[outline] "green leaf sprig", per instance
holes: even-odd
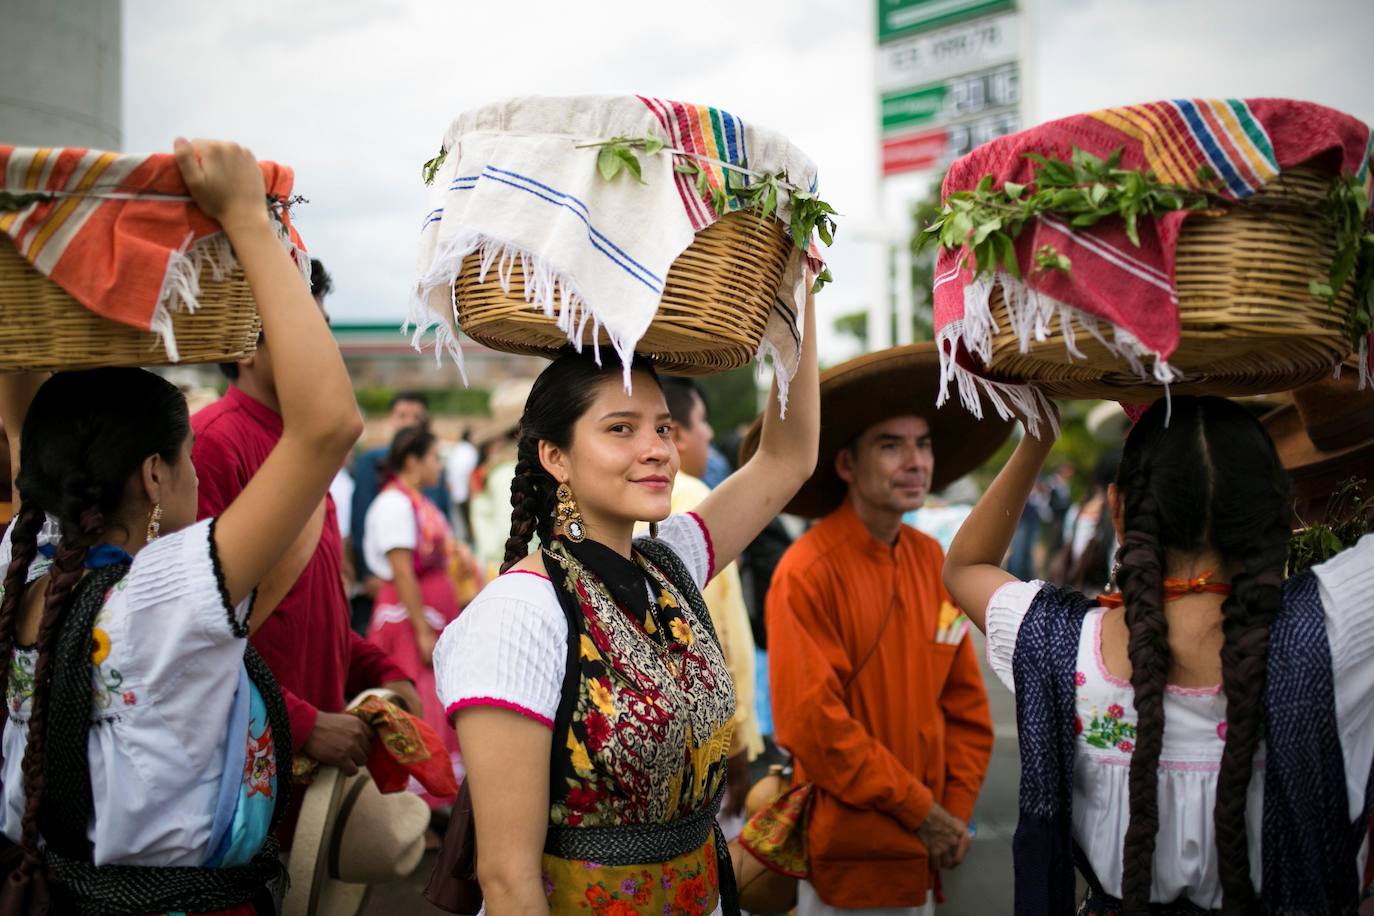
[[[1138,222],[1141,217],[1154,217],[1170,211],[1211,209],[1225,201],[1210,189],[1192,189],[1161,183],[1151,171],[1120,168],[1121,148],[1104,159],[1075,147],[1068,162],[1034,153],[1025,154],[1036,166],[1031,184],[1005,182],[1001,188],[992,188],[992,175],[985,176],[973,190],[952,192],[917,241],[917,252],[932,244],[954,251],[966,250],[973,261],[975,275],[991,272],[999,265],[1015,278],[1021,276],[1013,244],[1029,221],[1047,215],[1060,216],[1075,228],[1085,228],[1111,217],[1122,219],[1128,237],[1134,245],[1139,246]],[[1049,244],[1035,252],[1034,270],[1071,271],[1071,261]],[[1198,175],[1206,182],[1216,181],[1209,170]]]
[[[0,191],[0,212],[14,211],[23,209],[37,202],[53,199],[51,195],[40,192],[15,193],[6,191]]]
[[[1308,526],[1292,534],[1289,544],[1288,576],[1295,576],[1320,563],[1324,562],[1357,542],[1364,534],[1374,531],[1374,496],[1364,497],[1363,490],[1366,480],[1353,476],[1338,486],[1329,496],[1326,514],[1327,523]]]
[[[832,245],[837,226],[834,217],[837,213],[832,206],[813,193],[791,183],[786,173],[759,175],[746,184],[740,171],[730,168],[723,169],[724,184],[712,183],[709,171],[685,157],[674,165],[674,172],[692,178],[698,193],[719,218],[734,209],[752,210],[765,220],[777,214],[781,200],[787,199],[790,206],[789,233],[795,245],[804,253],[808,251],[813,230],[827,247]],[[651,133],[642,137],[616,137],[594,143],[581,144],[575,148],[599,148],[597,160],[598,171],[604,180],[611,181],[624,170],[643,183],[639,152],[651,156],[667,149],[663,139]],[[834,279],[828,267],[817,274],[811,291],[816,292]]]
[[[433,157],[422,165],[422,177],[426,185],[432,185],[439,169],[446,159],[448,152],[447,148],[442,147],[437,155]]]
[[[1327,216],[1335,230],[1336,249],[1327,283],[1311,282],[1308,287],[1313,294],[1334,304],[1338,294],[1350,279],[1354,277],[1354,303],[1350,334],[1352,341],[1357,342],[1364,336],[1374,332],[1374,228],[1371,224],[1372,211],[1363,183],[1353,175],[1342,175],[1331,187],[1327,203]]]

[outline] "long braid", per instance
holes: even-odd
[[[7,707],[9,682],[9,662],[15,645],[20,609],[26,588],[28,570],[37,554],[37,539],[45,520],[45,515],[41,508],[31,501],[25,501],[11,529],[11,558],[4,582],[4,596],[0,603],[0,665],[4,666],[0,684],[0,716]],[[3,731],[4,718],[0,718],[0,731]]]
[[[1171,659],[1163,600],[1164,557],[1159,538],[1159,508],[1151,491],[1147,474],[1142,472],[1126,484],[1126,514],[1132,525],[1123,535],[1118,580],[1124,598],[1137,733],[1129,769],[1129,823],[1123,846],[1122,900],[1127,914],[1148,913],[1152,878],[1152,864],[1159,821],[1157,771],[1165,725],[1164,696]]]
[[[22,861],[10,878],[14,885],[26,885],[38,872],[42,865],[39,843],[38,819],[43,797],[44,745],[46,733],[46,715],[52,677],[54,643],[71,603],[76,585],[81,581],[87,548],[103,526],[100,514],[96,509],[89,509],[81,515],[81,532],[64,533],[50,575],[36,646],[37,652],[28,736],[23,757],[22,772],[26,797],[21,832]]]
[[[544,543],[550,539],[552,528],[552,514],[555,486],[552,478],[543,468],[538,459],[538,440],[524,434],[523,429],[517,448],[517,461],[511,485],[511,500],[512,512],[511,533],[505,545],[505,554],[501,572],[505,572],[528,554],[530,542],[536,533]]]
[[[1241,558],[1242,569],[1233,576],[1232,592],[1223,605],[1222,681],[1227,701],[1227,726],[1214,810],[1219,876],[1223,891],[1223,914],[1251,913],[1257,905],[1248,855],[1246,812],[1254,756],[1262,735],[1270,626],[1280,608],[1289,534],[1284,498],[1274,501],[1280,509],[1273,522],[1252,533],[1250,548]]]

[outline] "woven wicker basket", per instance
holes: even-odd
[[[696,235],[694,242],[672,263],[657,313],[635,352],[651,357],[661,370],[686,374],[708,374],[740,367],[754,358],[777,293],[792,243],[783,224],[775,219],[761,220],[751,213],[737,212],[727,215]],[[570,345],[567,335],[557,327],[561,296],[551,320],[537,305],[525,301],[524,274],[517,259],[511,274],[509,294],[503,290],[493,267],[484,282],[478,279],[480,257],[472,255],[465,259],[455,285],[458,319],[462,330],[475,341],[500,351],[547,356]],[[584,345],[592,344],[590,324],[584,334]],[[609,346],[609,339],[602,333],[601,346]]]
[[[33,268],[7,240],[0,243],[0,370],[67,370],[121,366],[146,366],[170,363],[160,336],[94,315],[55,283]],[[254,353],[262,324],[242,270],[236,267],[225,279],[215,280],[207,266],[200,275],[201,295],[196,313],[174,313],[173,326],[181,363],[229,362]]]
[[[1341,291],[1334,306],[1309,292],[1309,281],[1326,282],[1335,250],[1334,233],[1322,214],[1332,176],[1307,166],[1285,172],[1240,206],[1219,215],[1198,213],[1185,220],[1177,248],[1175,277],[1181,324],[1180,343],[1168,362],[1186,378],[1169,386],[1172,393],[1238,396],[1289,390],[1327,375],[1352,349],[1345,331],[1353,307],[1353,280]],[[986,376],[996,380],[1032,381],[1051,397],[1151,401],[1163,393],[1163,385],[1142,380],[1074,318],[1075,344],[1087,359],[1069,357],[1062,332],[1057,330],[1044,341],[1032,341],[1023,354],[999,288],[989,303],[999,326]]]

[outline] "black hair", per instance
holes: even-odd
[[[329,273],[320,259],[312,258],[310,262],[311,269],[310,286],[312,295],[318,302],[332,292],[334,287],[332,277]]]
[[[692,428],[692,416],[695,405],[698,400],[705,406],[707,403],[705,394],[699,383],[690,378],[678,376],[664,376],[659,380],[673,422],[687,429]]]
[[[1114,482],[1118,475],[1122,457],[1122,449],[1110,449],[1099,457],[1094,466],[1092,478],[1093,485],[1105,491],[1108,485]]]
[[[1262,425],[1242,407],[1219,397],[1173,397],[1171,414],[1162,400],[1147,410],[1127,437],[1116,482],[1124,502],[1118,580],[1125,603],[1137,729],[1129,776],[1129,824],[1124,843],[1122,893],[1126,913],[1148,913],[1155,839],[1158,828],[1157,769],[1165,724],[1163,701],[1171,661],[1162,582],[1170,555],[1194,553],[1211,548],[1232,576],[1232,591],[1223,604],[1222,680],[1227,703],[1227,726],[1214,812],[1224,914],[1249,913],[1257,906],[1249,868],[1245,814],[1254,753],[1261,738],[1269,627],[1279,608],[1289,533],[1289,480]]]
[[[403,428],[395,434],[386,455],[379,463],[379,472],[384,478],[398,475],[404,468],[408,457],[423,458],[436,443],[437,437],[426,424]]]
[[[393,395],[388,404],[388,411],[392,410],[398,403],[407,402],[419,403],[428,411],[429,405],[429,400],[427,395],[423,392],[416,390],[402,390]]]
[[[54,643],[82,575],[86,551],[113,527],[145,459],[155,454],[170,464],[178,461],[191,427],[185,398],[175,386],[145,369],[106,368],[55,374],[37,390],[21,432],[22,458],[16,485],[22,504],[12,535],[12,557],[4,580],[5,590],[0,605],[0,657],[7,664],[13,651],[28,569],[37,554],[37,539],[47,515],[55,516],[62,535],[49,579],[36,645],[37,656],[28,738],[21,767],[26,795],[22,824],[22,859],[16,870],[19,882],[34,878],[43,865],[38,845],[38,813],[42,803],[47,703],[52,676]],[[0,708],[5,708],[9,685],[9,678],[0,679]]]
[[[505,572],[527,555],[532,537],[537,534],[543,543],[548,543],[552,536],[556,481],[544,468],[539,457],[539,442],[548,441],[562,450],[571,446],[574,425],[592,404],[601,385],[611,378],[618,384],[624,367],[610,359],[600,367],[590,355],[568,351],[553,361],[536,379],[524,407],[517,440],[517,463],[511,485],[512,524],[501,571]],[[632,371],[646,373],[657,385],[662,385],[650,361],[636,356],[631,365]]]

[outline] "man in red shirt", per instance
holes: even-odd
[[[255,602],[279,602],[277,610],[251,639],[279,682],[290,720],[293,750],[351,774],[365,764],[372,737],[370,730],[359,718],[342,712],[348,698],[369,687],[384,686],[397,692],[412,710],[421,708],[414,686],[382,650],[353,632],[341,573],[342,547],[332,499],[328,495],[281,563],[260,583]],[[255,355],[222,367],[233,382],[222,399],[191,417],[194,437],[192,460],[199,479],[198,518],[217,516],[234,500],[267,457],[282,432],[269,346],[261,340]]]

